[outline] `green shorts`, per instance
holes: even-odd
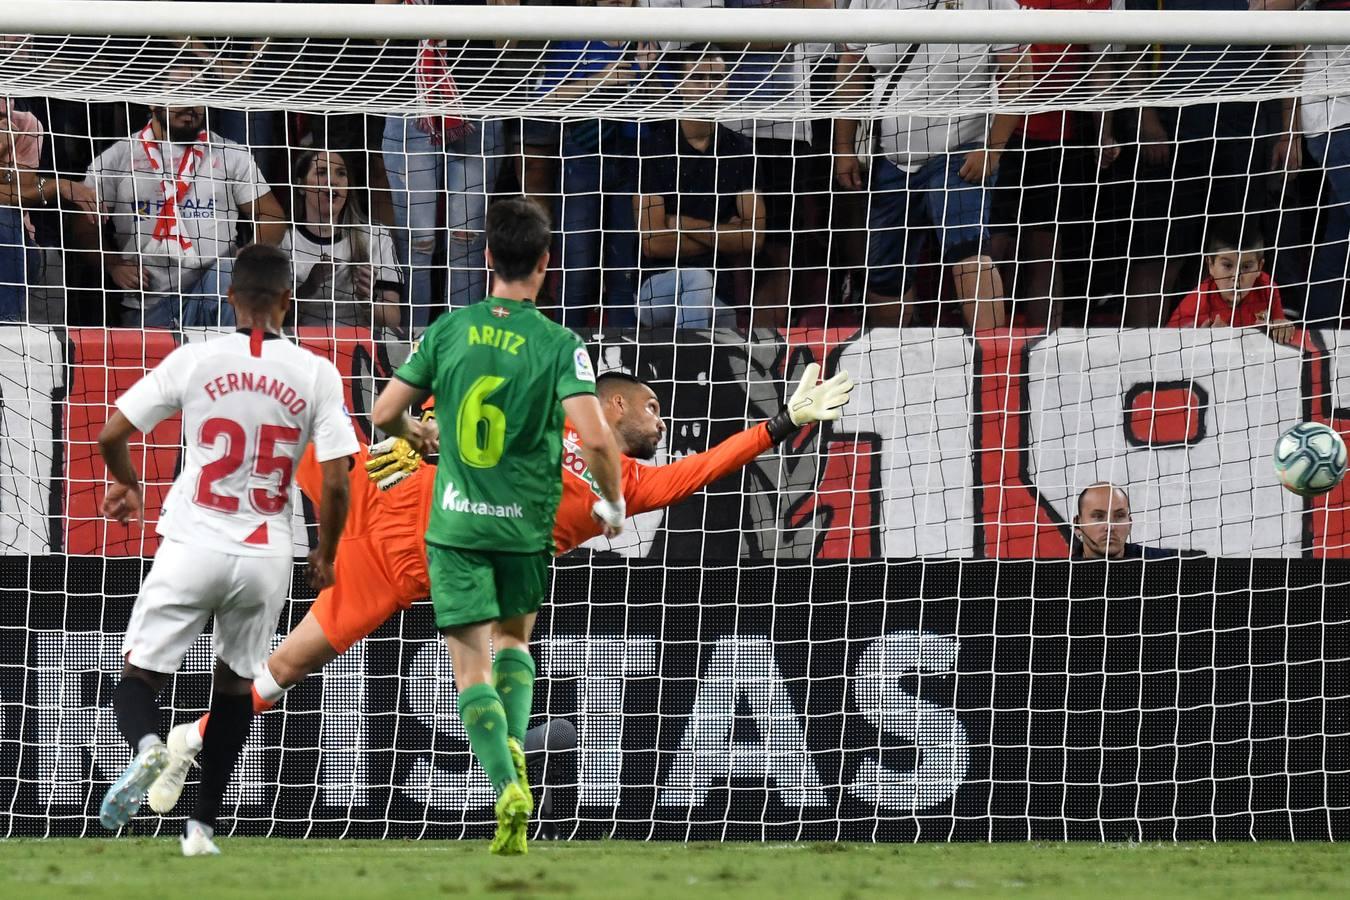
[[[516,553],[449,548],[428,544],[427,549],[428,569],[436,626],[441,629],[512,618],[537,611],[546,597],[551,556],[548,552]]]

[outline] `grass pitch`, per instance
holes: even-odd
[[[417,900],[436,897],[539,898],[687,898],[888,900],[892,898],[1092,898],[1096,900],[1183,898],[1345,897],[1350,895],[1350,849],[1326,844],[1065,844],[933,845],[783,844],[660,844],[625,842],[533,843],[527,857],[506,859],[489,856],[486,842],[376,841],[313,841],[223,838],[221,857],[183,859],[176,838],[0,841],[0,897],[19,900],[183,897],[192,900],[339,900],[343,898]]]

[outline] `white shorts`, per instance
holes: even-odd
[[[160,673],[176,673],[193,642],[203,632],[208,618],[214,615],[214,655],[240,677],[253,678],[260,673],[289,590],[293,561],[287,556],[243,556],[226,554],[167,539],[162,541],[150,570],[143,583],[132,612],[122,648],[125,661],[137,667]]]

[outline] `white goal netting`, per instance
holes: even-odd
[[[1342,338],[1350,248],[1350,21],[1337,7],[1259,11],[1217,0],[1207,12],[1134,11],[1132,2],[975,0],[806,3],[652,2],[658,9],[402,5],[43,3],[0,10],[0,835],[98,834],[97,803],[128,757],[109,706],[121,639],[184,439],[173,419],[136,444],[149,521],[130,529],[100,519],[106,475],[94,440],[116,397],[176,346],[230,328],[230,260],[249,240],[279,244],[293,256],[296,340],[338,364],[364,442],[372,399],[432,318],[487,293],[483,222],[493,197],[523,193],[548,212],[557,235],[540,308],[585,336],[599,371],[630,372],[654,387],[667,428],[652,464],[683,463],[777,412],[808,363],[849,370],[858,386],[841,421],[806,430],[676,503],[664,494],[613,544],[596,539],[559,558],[537,645],[536,723],[552,730],[531,764],[549,794],[540,822],[561,836],[711,839],[1342,838],[1350,834],[1349,500],[1345,487],[1305,500],[1281,489],[1268,461],[1277,434],[1305,419],[1350,432],[1350,342]],[[424,604],[414,602],[256,721],[227,810],[237,834],[454,837],[486,834],[493,792],[469,755],[448,664]],[[179,723],[205,710],[211,645],[204,637],[161,700]],[[296,561],[315,538],[312,503],[297,503]],[[313,597],[299,578],[278,634],[300,620]],[[133,826],[147,834],[179,825],[146,813]]]

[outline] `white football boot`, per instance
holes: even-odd
[[[185,857],[219,855],[220,851],[213,841],[214,829],[204,825],[195,820],[190,819],[186,822],[184,835],[180,839],[182,852]]]
[[[169,758],[168,764],[150,787],[148,793],[148,802],[151,809],[162,815],[169,813],[177,803],[183,791],[189,769],[194,764],[198,750],[190,746],[190,738],[197,736],[197,721],[192,721],[175,726],[169,733],[167,743]]]

